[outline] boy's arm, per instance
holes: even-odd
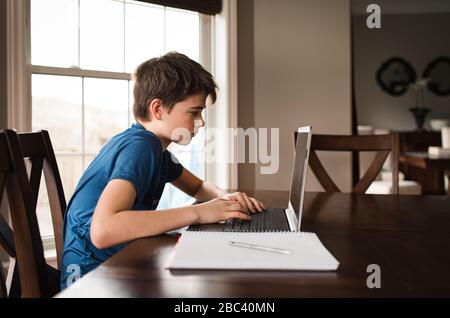
[[[259,201],[249,196],[245,193],[241,192],[228,193],[215,185],[200,179],[194,175],[187,169],[183,168],[183,172],[179,178],[172,182],[172,184],[184,192],[202,202],[217,198],[222,198],[228,200],[233,200],[240,203],[242,212],[248,213],[248,211],[255,212],[260,212],[264,210],[264,205]]]
[[[131,209],[136,197],[136,191],[133,184],[129,181],[118,179],[114,179],[107,184],[100,197],[94,212],[90,228],[90,235],[92,243],[99,249],[105,248],[143,237],[158,235],[177,228],[181,228],[196,223],[213,223],[233,218],[249,220],[249,216],[243,213],[239,212],[239,206],[236,202],[219,199],[213,200],[199,205],[155,211],[132,211]]]
[[[183,168],[183,172],[179,178],[171,182],[175,186],[182,191],[198,200],[202,202],[208,201],[212,199],[220,197],[226,194],[227,192],[212,184],[206,181],[201,180],[193,174],[187,169]]]
[[[176,228],[180,228],[196,222],[197,217],[192,207],[187,207],[179,209],[171,209],[165,210],[164,215],[160,212],[156,211],[130,211],[136,198],[136,190],[131,182],[124,180],[117,179],[109,182],[99,199],[93,215],[90,231],[92,243],[98,248],[103,248],[129,241],[142,237],[160,234]]]

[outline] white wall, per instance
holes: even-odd
[[[238,64],[254,74],[240,77],[239,90],[239,102],[240,114],[248,111],[254,118],[240,117],[239,124],[251,125],[252,120],[255,128],[280,128],[280,165],[278,173],[269,175],[260,174],[259,164],[252,169],[240,170],[240,180],[253,179],[255,189],[282,190],[289,190],[293,150],[293,132],[296,127],[312,124],[314,133],[351,134],[350,43],[350,6],[348,0],[329,1],[325,0],[255,0],[253,4],[253,34],[247,30],[242,30],[242,18],[239,28],[239,35],[249,37],[248,41],[253,41],[253,45],[247,44],[241,39],[238,43],[244,43],[244,47],[240,47],[239,57],[249,63],[248,54],[254,54],[253,66]],[[327,154],[324,158],[323,163],[339,186],[347,192],[350,188],[350,155]],[[308,190],[320,190],[321,188],[309,172],[308,179]],[[247,4],[245,10],[250,11]],[[247,181],[239,181],[241,185]]]

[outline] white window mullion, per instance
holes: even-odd
[[[123,41],[123,70],[125,73],[126,69],[126,20],[126,4],[124,0],[123,5],[123,32],[124,36]]]
[[[199,32],[200,30],[199,39],[199,58],[200,62],[208,71],[212,73],[212,54],[211,50],[212,44],[212,18],[210,15],[200,14],[199,17]],[[206,151],[202,151],[202,153],[196,156],[202,156],[201,162],[204,162],[203,169],[203,175],[207,181],[208,179],[208,170],[206,166],[207,158]],[[207,107],[205,110],[205,129],[209,129],[210,125],[207,119],[208,117],[208,112],[210,111]],[[206,134],[204,134],[205,137],[203,143],[203,150],[207,149],[206,148]]]
[[[55,75],[66,76],[85,77],[102,78],[107,79],[130,80],[132,79],[132,75],[130,73],[112,72],[105,71],[89,70],[77,68],[65,68],[55,67],[36,65],[31,65],[30,69],[33,74],[38,74]]]
[[[213,73],[220,89],[218,92],[219,96],[216,104],[209,113],[208,120],[214,124],[214,128],[218,129],[223,133],[216,137],[214,145],[215,153],[215,158],[227,158],[227,162],[236,162],[237,154],[237,148],[235,144],[228,133],[227,128],[237,128],[238,123],[237,118],[237,4],[236,0],[224,1],[221,14],[215,16],[214,29],[213,66]],[[207,175],[209,180],[223,188],[231,191],[237,189],[237,165],[232,163],[216,162],[207,165]],[[216,61],[222,61],[217,64]]]
[[[131,123],[131,119],[130,121],[131,115],[131,106],[132,108],[130,101],[131,101],[130,97],[131,99],[130,89],[131,81],[128,81],[128,87],[127,85],[128,90],[127,92],[128,100],[127,98],[128,104],[127,106],[128,110],[128,114],[127,112],[128,118],[128,127],[130,127]]]
[[[166,46],[166,41],[167,43],[166,39],[167,35],[166,30],[166,12],[167,8],[165,7],[164,7],[163,11],[164,13],[163,33],[164,35],[163,38],[163,52],[165,53],[167,51]]]
[[[80,37],[80,29],[81,31],[80,24],[80,20],[81,22],[80,15],[80,9],[81,3],[80,5],[81,0],[78,0],[78,13],[77,11],[78,27],[77,31],[78,33],[78,39],[77,37],[78,44],[77,49],[78,47],[78,52],[77,67],[80,68],[81,62],[81,55],[80,42],[81,44]]]
[[[85,78],[83,77],[81,82],[82,84],[82,88],[81,86],[82,92],[81,105],[82,117],[81,115],[82,121],[81,145],[82,161],[81,159],[82,167],[82,171],[84,171],[85,167],[86,154],[85,139]]]

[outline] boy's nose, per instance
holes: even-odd
[[[201,119],[197,120],[194,121],[194,125],[197,127],[204,127],[205,125],[205,123],[202,117]]]

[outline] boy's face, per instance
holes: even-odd
[[[163,118],[165,125],[166,136],[170,138],[170,140],[179,144],[185,145],[189,144],[190,141],[198,131],[198,129],[205,125],[202,115],[202,111],[206,106],[206,96],[203,94],[198,94],[189,97],[182,101],[175,104],[169,114],[166,110],[164,113]]]

